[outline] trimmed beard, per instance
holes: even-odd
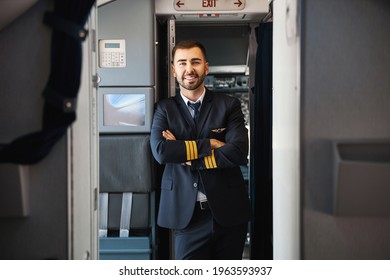
[[[194,84],[185,84],[183,81],[186,79],[181,79],[181,81],[177,81],[181,87],[182,87],[188,90],[195,90],[200,87],[203,83],[205,79],[206,75],[207,74],[202,74],[201,76],[197,75],[198,79],[198,81]]]

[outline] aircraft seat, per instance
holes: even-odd
[[[155,242],[154,209],[154,182],[153,161],[149,141],[149,135],[143,134],[134,134],[130,135],[100,135],[100,196],[99,201],[100,225],[99,230],[100,252],[100,259],[151,259]]]

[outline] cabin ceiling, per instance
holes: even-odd
[[[16,19],[31,7],[38,1],[36,0],[17,0],[19,1],[11,0],[1,0],[0,3],[0,30],[1,30]]]

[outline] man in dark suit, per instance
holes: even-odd
[[[153,119],[151,135],[151,149],[156,160],[165,166],[161,184],[161,193],[157,225],[175,230],[175,259],[241,259],[251,210],[247,191],[239,165],[247,164],[248,146],[248,132],[245,126],[244,118],[239,100],[225,94],[215,94],[204,87],[204,80],[209,71],[204,46],[196,41],[181,41],[172,50],[172,70],[180,88],[180,93],[173,97],[162,100],[157,103]]]

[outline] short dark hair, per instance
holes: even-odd
[[[207,60],[206,51],[204,46],[200,42],[193,40],[184,40],[177,43],[172,50],[172,60],[174,57],[175,53],[177,49],[190,49],[196,47],[198,47],[201,51],[207,62]]]

